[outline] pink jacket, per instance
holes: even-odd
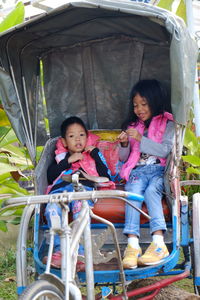
[[[95,161],[90,155],[88,152],[82,152],[83,158],[82,160],[75,162],[72,163],[72,170],[75,171],[80,169],[81,168],[88,174],[90,175],[99,176],[96,169],[96,165]]]
[[[98,176],[98,174],[96,169],[96,165],[94,160],[90,155],[88,152],[83,152],[82,155],[83,155],[83,159],[80,161],[72,163],[72,167],[73,171],[75,171],[81,168],[88,174],[96,176]],[[56,156],[55,159],[56,159],[57,163],[64,158],[68,149],[64,147],[63,143],[61,138],[59,138],[56,144],[56,148],[55,152]],[[87,146],[93,145],[91,146],[96,146],[97,141],[100,139],[98,136],[94,134],[89,132],[88,135],[86,147]]]
[[[82,152],[83,158],[82,160],[72,163],[72,170],[75,171],[81,168],[88,174],[91,175],[95,176],[99,176],[99,175],[96,169],[96,165],[95,161],[90,155],[88,152]],[[61,137],[57,140],[55,154],[56,154],[55,158],[58,164],[62,158],[63,160],[68,150],[68,149],[64,147]],[[97,147],[97,144],[100,139],[100,137],[88,131],[88,135],[86,147],[91,145]],[[109,182],[103,183],[101,185],[100,189],[113,189],[116,187],[115,186],[114,182],[110,181]],[[56,177],[56,181],[63,175],[61,174],[57,179]]]
[[[173,121],[173,117],[171,113],[165,112],[166,113],[153,117],[148,130],[148,138],[156,142],[161,143],[164,135],[167,123],[168,119],[169,120]],[[120,174],[122,178],[126,179],[128,181],[131,170],[135,167],[138,162],[140,158],[140,142],[132,138],[129,139],[131,150],[129,157],[127,161],[122,167]],[[138,132],[142,135],[143,135],[145,127],[144,123],[143,121],[139,121],[136,125],[132,124],[129,128],[132,127],[138,130]],[[162,166],[165,166],[166,162],[166,158],[164,158],[158,157],[160,161]]]

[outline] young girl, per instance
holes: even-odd
[[[166,226],[161,202],[163,189],[163,181],[166,159],[172,148],[175,129],[172,115],[164,110],[164,105],[166,105],[166,93],[158,80],[140,80],[133,88],[131,92],[131,104],[130,117],[124,125],[123,130],[118,137],[120,144],[120,160],[125,162],[121,170],[120,176],[126,180],[125,187],[127,191],[143,195],[147,206],[148,212],[151,217],[150,224],[150,231],[153,241],[143,255],[139,244],[140,230],[140,214],[133,208],[126,204],[124,234],[128,235],[128,245],[125,251],[123,262],[124,268],[129,268],[133,269],[140,265],[152,265],[160,262],[169,255],[168,250],[164,242],[163,234],[166,230]],[[134,205],[140,208],[142,204],[136,201],[132,201]]]
[[[73,191],[73,184],[62,180],[62,175],[66,174],[70,174],[75,171],[80,169],[90,175],[101,176],[106,177],[110,179],[110,173],[105,160],[99,149],[94,146],[97,136],[89,134],[82,120],[77,117],[70,117],[63,122],[61,126],[61,140],[58,144],[61,142],[65,150],[64,154],[64,158],[59,161],[55,159],[53,163],[49,167],[47,173],[48,183],[52,185],[49,193],[58,193],[66,190],[69,192]],[[52,256],[51,264],[53,267],[60,268],[61,264],[60,237],[56,234],[54,241],[54,252]],[[46,207],[45,214],[49,227],[51,227],[50,215],[59,215],[61,218],[61,210],[60,206],[54,203],[49,203]],[[71,211],[72,210],[74,219],[77,217],[81,208],[81,201],[73,201],[70,206]],[[80,181],[84,186],[86,190],[92,190],[94,187],[94,183],[88,180],[81,181]],[[83,255],[84,248],[80,244],[79,251],[79,255]],[[44,257],[42,262],[46,263],[48,257]],[[110,187],[113,188],[113,182],[110,182]]]

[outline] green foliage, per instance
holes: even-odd
[[[187,128],[186,130],[184,142],[184,146],[186,147],[187,151],[187,155],[182,156],[183,161],[191,165],[189,171],[190,175],[191,173],[191,169],[195,170],[194,173],[195,174],[199,174],[200,172],[200,138],[195,136],[194,132],[191,130]],[[185,170],[188,172],[188,169]]]
[[[2,124],[9,124],[6,119],[5,111],[1,114],[5,116],[0,120],[0,207],[5,200],[11,197],[23,196],[29,194],[26,189],[20,187],[17,181],[21,176],[25,176],[21,173],[28,168],[30,169],[33,167],[31,162],[27,155],[27,151],[18,144],[17,138],[13,130],[10,126],[2,126]],[[3,218],[8,216],[8,212],[0,213],[1,220],[0,221],[0,230],[7,231],[7,223],[18,224],[20,218],[21,210],[14,210],[10,211],[9,215],[13,218]]]
[[[15,172],[13,171],[21,172],[21,170],[23,170],[27,169],[27,167],[31,168],[32,166],[31,160],[27,157],[27,153],[24,148],[20,147],[16,136],[12,128],[6,127],[2,127],[0,121],[0,184],[2,180],[1,174],[2,175],[4,175],[9,172]]]
[[[158,4],[156,5],[159,7],[166,9],[170,11],[172,10],[172,5],[174,1],[175,0],[160,0]]]
[[[7,229],[6,222],[2,220],[0,220],[0,228],[3,232],[7,232]]]
[[[32,167],[30,160],[26,157],[23,151],[18,151],[21,150],[18,145],[14,146],[8,144],[8,137],[7,139],[6,146],[3,148],[0,147],[0,207],[5,200],[11,197],[17,197],[24,196],[29,194],[26,189],[20,187],[16,180],[20,178],[21,172],[22,170],[26,170],[28,166]],[[16,209],[9,212],[9,216],[12,216],[12,218],[3,218],[8,216],[7,212],[0,214],[1,219],[0,220],[0,230],[7,231],[7,227],[6,224],[9,223],[15,224],[19,224],[19,213],[21,216],[21,211]],[[12,138],[11,141],[12,143]],[[17,219],[16,217],[17,214]]]
[[[29,169],[33,167],[26,150],[19,145],[18,140],[12,128],[4,110],[0,106],[0,207],[4,200],[11,197],[22,196],[28,194],[27,190],[20,187],[17,181],[18,181],[21,176],[23,176],[22,171]],[[4,31],[23,22],[25,13],[24,6],[23,2],[18,2],[15,8],[5,18],[0,25],[0,32]],[[7,231],[7,223],[18,224],[20,220],[21,212],[23,212],[19,209],[14,209],[9,212],[7,211],[0,213],[0,230]],[[13,218],[8,218],[10,216]]]
[[[6,255],[1,255],[0,258],[0,274],[1,276],[3,269],[4,271],[10,269],[14,271],[15,269],[15,265],[14,267],[15,261],[15,251],[14,251],[11,249],[10,249],[4,254]]]
[[[1,114],[3,117],[0,121],[0,208],[6,199],[13,197],[20,197],[24,196],[29,195],[29,192],[18,184],[18,181],[32,181],[32,178],[25,176],[22,172],[28,169],[29,171],[33,169],[33,166],[26,148],[21,147],[15,134],[13,130],[10,126],[10,124],[4,111],[2,109]],[[0,212],[0,230],[7,232],[7,223],[16,224],[20,224],[20,217],[22,213],[22,208],[18,209],[12,209]],[[37,147],[37,161],[38,161],[42,151],[44,147]]]
[[[24,16],[25,12],[23,3],[22,2],[18,2],[14,10],[11,11],[5,18],[1,23],[0,26],[0,32],[2,32],[12,27],[17,25],[18,24],[22,23],[24,20]]]
[[[2,132],[2,137],[0,134],[0,146],[1,148],[7,146],[8,144],[18,142],[17,138],[14,132],[10,126],[4,126],[3,129],[0,121],[0,132]]]
[[[191,129],[187,128],[185,133],[184,144],[186,155],[183,155],[182,158],[183,163],[182,166],[182,179],[185,180],[199,180],[200,178],[200,138],[195,136],[194,132]],[[199,186],[187,186],[182,188],[183,192],[189,196],[189,198],[193,196],[192,195],[200,190]]]
[[[186,23],[187,23],[186,12],[186,7],[185,0],[180,0],[180,1],[177,8],[175,12],[173,11],[176,15],[182,18],[185,22]],[[173,5],[175,1],[173,0],[160,0],[158,4],[156,5],[159,7],[163,8],[167,10],[172,11]]]
[[[186,12],[186,8],[185,1],[183,0],[181,0],[177,9],[176,14],[177,15],[182,18],[185,22],[186,23],[187,23]]]
[[[16,257],[15,250],[13,249],[8,249],[5,253],[1,253],[0,258],[0,299],[5,300],[15,300],[17,299],[16,290],[16,279],[14,275],[16,271],[16,269],[15,271],[16,265],[15,261]]]
[[[10,125],[10,123],[3,109],[1,107],[0,109],[0,114],[1,126],[6,126]]]
[[[42,152],[44,148],[44,146],[38,146],[36,149],[36,162],[38,163],[39,160],[41,156]]]

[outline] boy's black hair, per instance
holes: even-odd
[[[88,136],[88,132],[84,123],[79,117],[73,116],[71,117],[70,117],[64,120],[61,125],[60,130],[62,139],[63,138],[65,138],[66,132],[69,126],[73,124],[78,124],[82,126]]]
[[[127,120],[123,123],[122,128],[124,130],[133,122],[137,122],[138,118],[134,112],[133,102],[133,98],[138,94],[142,97],[144,97],[147,101],[152,113],[152,117],[164,113],[167,101],[167,92],[160,82],[158,80],[154,79],[149,79],[151,80],[141,80],[136,83],[133,87],[130,94],[129,113]],[[147,120],[146,122],[147,128],[151,120]]]

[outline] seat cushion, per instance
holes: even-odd
[[[99,199],[95,204],[93,210],[94,214],[95,214],[103,218],[104,218],[113,223],[124,223],[125,221],[125,203],[123,200],[117,199],[108,198],[104,199]],[[170,214],[170,212],[169,208],[165,199],[163,199],[162,202],[163,209],[166,222],[171,220]],[[142,215],[141,216],[141,224],[148,223],[148,219]],[[148,214],[148,212],[145,203],[143,203],[142,208],[143,211]],[[97,223],[96,221],[92,220],[92,223]]]

